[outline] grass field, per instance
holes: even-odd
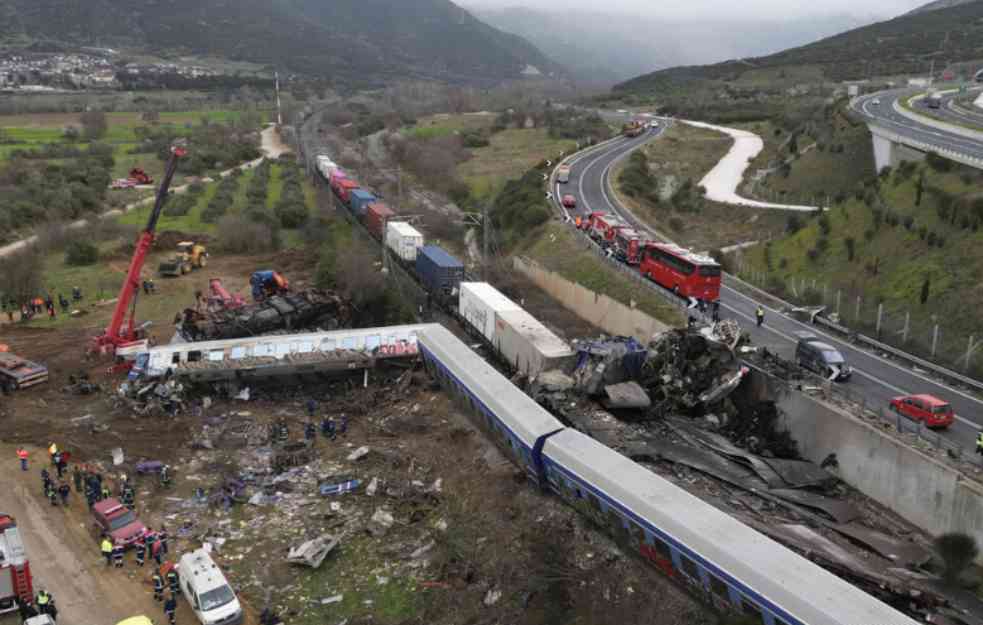
[[[507,180],[520,177],[532,167],[541,161],[548,159],[558,159],[561,152],[568,153],[575,148],[575,142],[571,140],[558,140],[549,137],[546,129],[510,129],[491,135],[490,146],[472,150],[473,158],[459,165],[457,169],[462,178],[470,187],[474,196],[480,198],[488,198],[498,192]]]
[[[444,136],[460,131],[487,128],[493,124],[496,116],[492,114],[471,113],[454,115],[446,114],[439,114],[420,118],[415,126],[403,129],[403,134],[417,138],[430,138]]]

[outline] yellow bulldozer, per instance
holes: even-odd
[[[159,272],[161,276],[171,276],[176,277],[184,275],[191,272],[192,270],[204,268],[207,263],[208,252],[205,246],[192,242],[186,241],[178,243],[176,254],[170,259],[164,262],[159,265]]]

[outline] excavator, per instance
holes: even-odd
[[[146,325],[136,326],[135,317],[136,299],[141,287],[141,272],[147,256],[155,240],[157,224],[161,215],[171,182],[175,174],[179,160],[186,155],[186,150],[179,146],[173,146],[166,167],[165,173],[157,192],[154,205],[145,228],[140,234],[124,281],[121,287],[111,321],[103,333],[93,338],[90,347],[90,352],[120,356],[130,348],[139,347],[145,342]]]

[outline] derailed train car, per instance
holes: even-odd
[[[916,625],[914,620],[593,439],[564,426],[443,327],[429,324],[418,332],[419,349],[428,370],[459,403],[470,412],[503,451],[526,472],[532,482],[557,495],[611,533],[622,544],[721,610],[739,613],[762,625]]]

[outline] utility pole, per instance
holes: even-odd
[[[489,235],[488,212],[488,200],[482,202],[482,226],[483,246],[482,259],[483,267],[482,276],[483,280],[487,282],[489,279],[488,271],[489,257]]]

